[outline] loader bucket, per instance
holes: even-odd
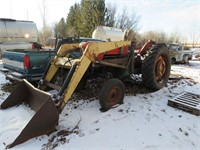
[[[14,141],[14,142],[8,145],[7,148],[9,148],[14,147],[14,146],[24,142],[34,137],[39,136],[44,134],[48,134],[52,132],[57,124],[59,118],[59,114],[55,105],[51,98],[51,94],[42,91],[32,86],[28,81],[24,80],[23,81],[8,97],[1,105],[0,108],[4,109],[21,104],[22,103],[27,104],[31,109],[35,111],[34,115],[25,127]]]

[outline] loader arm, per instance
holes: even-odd
[[[121,42],[99,42],[89,43],[85,49],[83,54],[81,58],[80,57],[80,62],[78,62],[78,64],[70,81],[63,95],[63,99],[61,99],[60,104],[58,108],[59,112],[61,113],[65,106],[68,101],[74,92],[77,86],[81,79],[82,78],[92,62],[95,63],[95,61],[97,57],[100,53],[103,53],[113,49],[126,46],[131,44],[131,42],[129,41],[123,41]]]
[[[59,66],[56,65],[56,61],[57,62],[59,57],[66,57],[66,55],[67,55],[73,50],[77,48],[79,48],[79,43],[77,44],[65,44],[60,47],[57,53],[57,54],[54,59],[45,77],[44,76],[44,80],[50,82],[51,80],[54,76],[57,71],[58,71],[59,67]]]

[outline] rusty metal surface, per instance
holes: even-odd
[[[129,69],[129,68],[125,66],[112,63],[104,61],[98,61],[98,63],[102,65],[114,67],[124,69]]]
[[[14,146],[24,142],[32,138],[40,135],[47,134],[53,131],[57,123],[59,118],[59,114],[55,105],[51,98],[51,95],[45,92],[39,90],[32,86],[31,84],[24,80],[9,96],[1,105],[0,108],[4,109],[21,104],[22,103],[27,104],[31,109],[35,111],[34,115],[25,127],[14,141],[6,147],[9,148],[14,147]]]
[[[156,61],[156,65],[155,69],[156,77],[155,76],[156,80],[157,82],[158,80],[158,82],[163,80],[164,76],[165,77],[167,65],[165,58],[163,56],[159,56]]]

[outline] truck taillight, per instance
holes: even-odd
[[[26,56],[25,54],[24,59],[24,67],[25,69],[29,69],[30,67],[30,60],[29,56]]]

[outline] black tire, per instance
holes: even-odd
[[[168,48],[163,44],[161,44],[153,47],[152,48],[146,56],[145,60],[143,61],[142,70],[142,77],[144,85],[148,88],[155,91],[160,89],[164,87],[167,83],[169,78],[171,67],[171,59],[170,57]]]
[[[171,58],[171,64],[175,64],[176,63],[176,59],[175,58]]]
[[[183,63],[188,65],[190,60],[192,59],[187,55],[184,55],[183,58]]]
[[[109,80],[108,80],[104,85],[101,90],[100,92],[99,99],[101,107],[101,111],[105,111],[109,110],[109,109],[117,104],[122,104],[123,102],[125,91],[125,87],[122,81],[118,79],[114,78]]]

